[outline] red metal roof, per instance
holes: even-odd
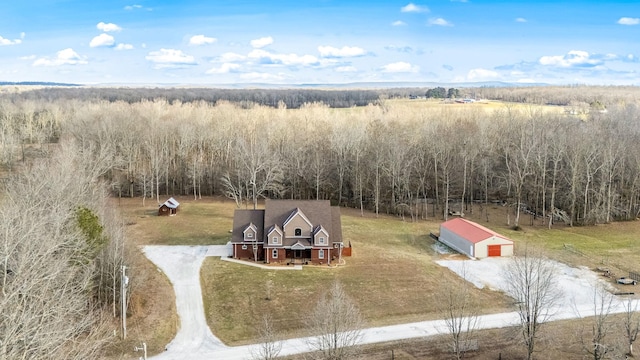
[[[457,234],[473,243],[477,243],[494,236],[511,241],[510,239],[487,228],[481,225],[462,218],[454,218],[441,224],[441,226]]]

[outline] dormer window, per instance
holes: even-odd
[[[275,244],[278,244],[279,242],[279,237],[275,236],[274,238],[273,236],[273,241],[271,241]]]
[[[325,237],[320,237],[319,240],[319,244],[321,245],[325,245]]]
[[[247,238],[253,238],[253,233],[252,232],[248,232],[247,234]]]
[[[302,229],[300,228],[296,228],[294,231],[294,236],[301,236],[302,234]]]

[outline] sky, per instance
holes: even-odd
[[[22,0],[6,2],[0,6],[0,81],[40,81],[87,84],[158,84],[229,85],[262,83],[271,84],[346,84],[368,82],[422,82],[447,84],[481,82],[611,85],[640,85],[640,1],[593,1],[441,0],[423,1],[331,0],[299,1],[131,0],[91,1],[83,0]]]

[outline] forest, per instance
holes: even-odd
[[[309,102],[290,110],[282,100],[276,107],[254,103],[168,101],[163,98],[133,102],[98,99],[33,99],[17,97],[0,98],[0,163],[9,173],[31,156],[47,156],[58,144],[70,141],[108,168],[103,177],[113,196],[140,197],[158,200],[169,195],[224,195],[235,200],[239,206],[252,206],[259,198],[329,199],[336,204],[417,219],[428,216],[445,216],[453,211],[464,211],[470,202],[498,202],[513,208],[513,225],[518,226],[521,212],[544,219],[576,225],[635,219],[640,211],[638,202],[640,167],[638,103],[629,95],[612,100],[611,94],[620,91],[628,94],[629,88],[587,88],[572,99],[561,100],[569,105],[564,108],[537,104],[559,102],[571,89],[523,88],[461,89],[487,95],[505,102],[462,107],[421,100],[378,99],[365,106],[342,108],[319,102]],[[504,101],[523,97],[547,100],[530,103]]]
[[[446,219],[450,214],[474,210],[470,203],[504,205],[508,223],[517,230],[522,217],[550,227],[559,221],[571,226],[635,219],[640,212],[640,112],[637,89],[625,87],[505,88],[461,88],[459,94],[485,100],[472,104],[458,104],[441,100],[409,99],[409,94],[425,94],[428,89],[393,89],[376,91],[375,99],[367,92],[279,91],[257,90],[251,100],[234,101],[191,98],[198,91],[173,89],[171,98],[141,89],[120,92],[113,89],[75,89],[51,89],[0,94],[0,176],[2,183],[0,218],[0,333],[5,334],[0,345],[0,358],[91,358],[105,346],[105,332],[121,314],[118,310],[123,264],[127,264],[123,222],[108,204],[109,197],[140,197],[141,201],[162,202],[166,196],[189,195],[197,199],[214,195],[232,198],[239,207],[255,207],[260,198],[329,199],[333,204],[379,213],[392,214],[411,222],[430,217]]]

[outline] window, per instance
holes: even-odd
[[[252,232],[248,232],[247,234],[247,238],[253,238],[253,233]]]
[[[273,240],[272,242],[275,244],[278,244],[279,242],[279,238],[276,236],[275,237],[274,235]]]
[[[320,259],[324,259],[324,249],[320,249],[318,252],[318,258]]]
[[[242,250],[247,250],[247,245],[242,245]]]
[[[319,240],[319,244],[321,244],[321,245],[325,244],[325,237],[320,237]]]
[[[301,236],[302,229],[300,228],[296,228],[294,232],[294,235],[297,236]]]
[[[277,259],[278,257],[278,251],[277,249],[273,249],[272,252],[272,258]]]

